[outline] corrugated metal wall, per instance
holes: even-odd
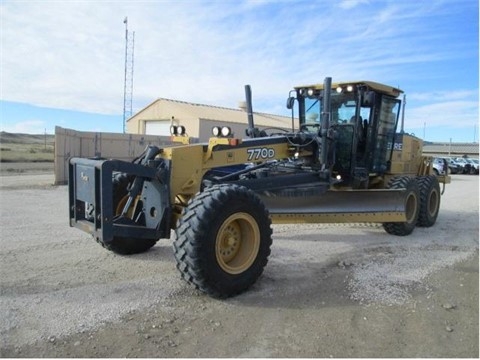
[[[169,136],[164,136],[133,134],[106,133],[96,132],[83,132],[59,127],[55,127],[55,156],[54,161],[55,185],[66,184],[68,181],[68,162],[71,157],[94,157],[113,158],[128,161],[141,154],[147,145],[155,145],[160,147],[170,146],[174,145]]]

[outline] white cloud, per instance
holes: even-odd
[[[407,94],[406,117],[409,127],[414,128],[421,128],[425,125],[429,127],[438,127],[473,128],[474,124],[478,124],[479,119],[478,100],[478,90],[464,90],[460,89],[455,91],[437,91]]]
[[[410,110],[406,109],[406,117],[409,127],[417,128],[422,127],[425,122],[429,126],[450,126],[460,128],[472,128],[474,124],[478,123],[478,102],[474,101],[458,100],[456,101],[448,101],[436,103],[430,103],[423,106],[412,107]]]
[[[362,4],[367,4],[370,2],[367,0],[341,0],[339,4],[340,7],[347,10],[355,7]]]
[[[249,1],[242,2],[177,2],[173,1],[103,2],[28,2],[6,1],[1,2],[2,41],[1,62],[2,73],[1,95],[4,100],[30,103],[43,106],[112,114],[122,113],[123,107],[123,90],[125,31],[124,18],[128,15],[130,32],[135,32],[134,93],[134,112],[159,97],[234,107],[244,97],[243,84],[252,84],[255,108],[259,111],[281,107],[291,87],[301,83],[322,82],[326,75],[338,80],[367,79],[403,86],[408,83],[416,93],[417,79],[423,76],[424,64],[434,64],[463,54],[461,45],[453,52],[443,46],[435,45],[441,36],[436,29],[430,29],[428,19],[447,13],[441,2],[376,2],[357,0],[346,0],[339,3],[302,1]]]
[[[39,120],[30,120],[12,124],[0,124],[0,131],[3,131],[11,133],[19,133],[38,134],[42,134],[45,132],[45,128],[46,122]],[[46,129],[49,130],[51,129]]]
[[[437,91],[417,93],[410,93],[409,92],[407,102],[409,98],[410,99],[416,101],[423,101],[421,102],[429,101],[433,101],[437,102],[442,101],[463,100],[465,99],[473,101],[478,98],[478,90],[463,90],[459,89],[455,91]]]

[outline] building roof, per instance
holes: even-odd
[[[142,115],[142,113],[153,107],[168,107],[171,114],[181,118],[186,117],[194,118],[247,124],[247,113],[245,110],[238,108],[237,109],[189,102],[163,98],[159,98],[144,108],[127,120],[130,121]],[[264,126],[270,126],[286,128],[291,127],[291,117],[264,113],[253,111],[254,117],[255,125]]]
[[[479,150],[479,143],[461,143],[439,142],[425,142],[423,148],[423,153],[434,154],[439,154],[448,155],[448,154],[461,156],[465,155],[477,155],[478,158]]]

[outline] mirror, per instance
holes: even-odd
[[[289,97],[287,100],[286,105],[287,109],[292,109],[294,105],[295,99],[294,97]]]

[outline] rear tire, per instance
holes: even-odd
[[[418,218],[417,222],[417,226],[424,227],[430,227],[434,225],[436,221],[439,212],[441,195],[439,183],[437,177],[433,176],[418,176],[417,179],[420,191],[420,209]]]
[[[177,224],[174,250],[177,266],[185,280],[193,285],[198,289],[214,297],[224,298],[236,295],[246,290],[258,279],[267,263],[272,241],[271,237],[272,231],[269,215],[264,205],[252,191],[244,187],[236,185],[221,184],[210,187],[190,200]]]
[[[128,237],[114,237],[111,243],[105,243],[101,242],[101,245],[108,250],[121,255],[130,255],[145,252],[155,245],[158,239],[140,239]],[[112,177],[113,195],[113,208],[116,215],[120,215],[126,202],[126,197],[128,193],[127,187],[132,178],[123,173],[117,173]],[[129,223],[135,224],[133,220],[126,218]]]
[[[393,177],[389,183],[387,188],[394,189],[406,189],[405,205],[407,221],[405,222],[394,222],[384,223],[383,226],[386,232],[393,235],[404,236],[411,234],[415,227],[418,219],[420,208],[420,195],[418,183],[414,178],[407,176]]]

